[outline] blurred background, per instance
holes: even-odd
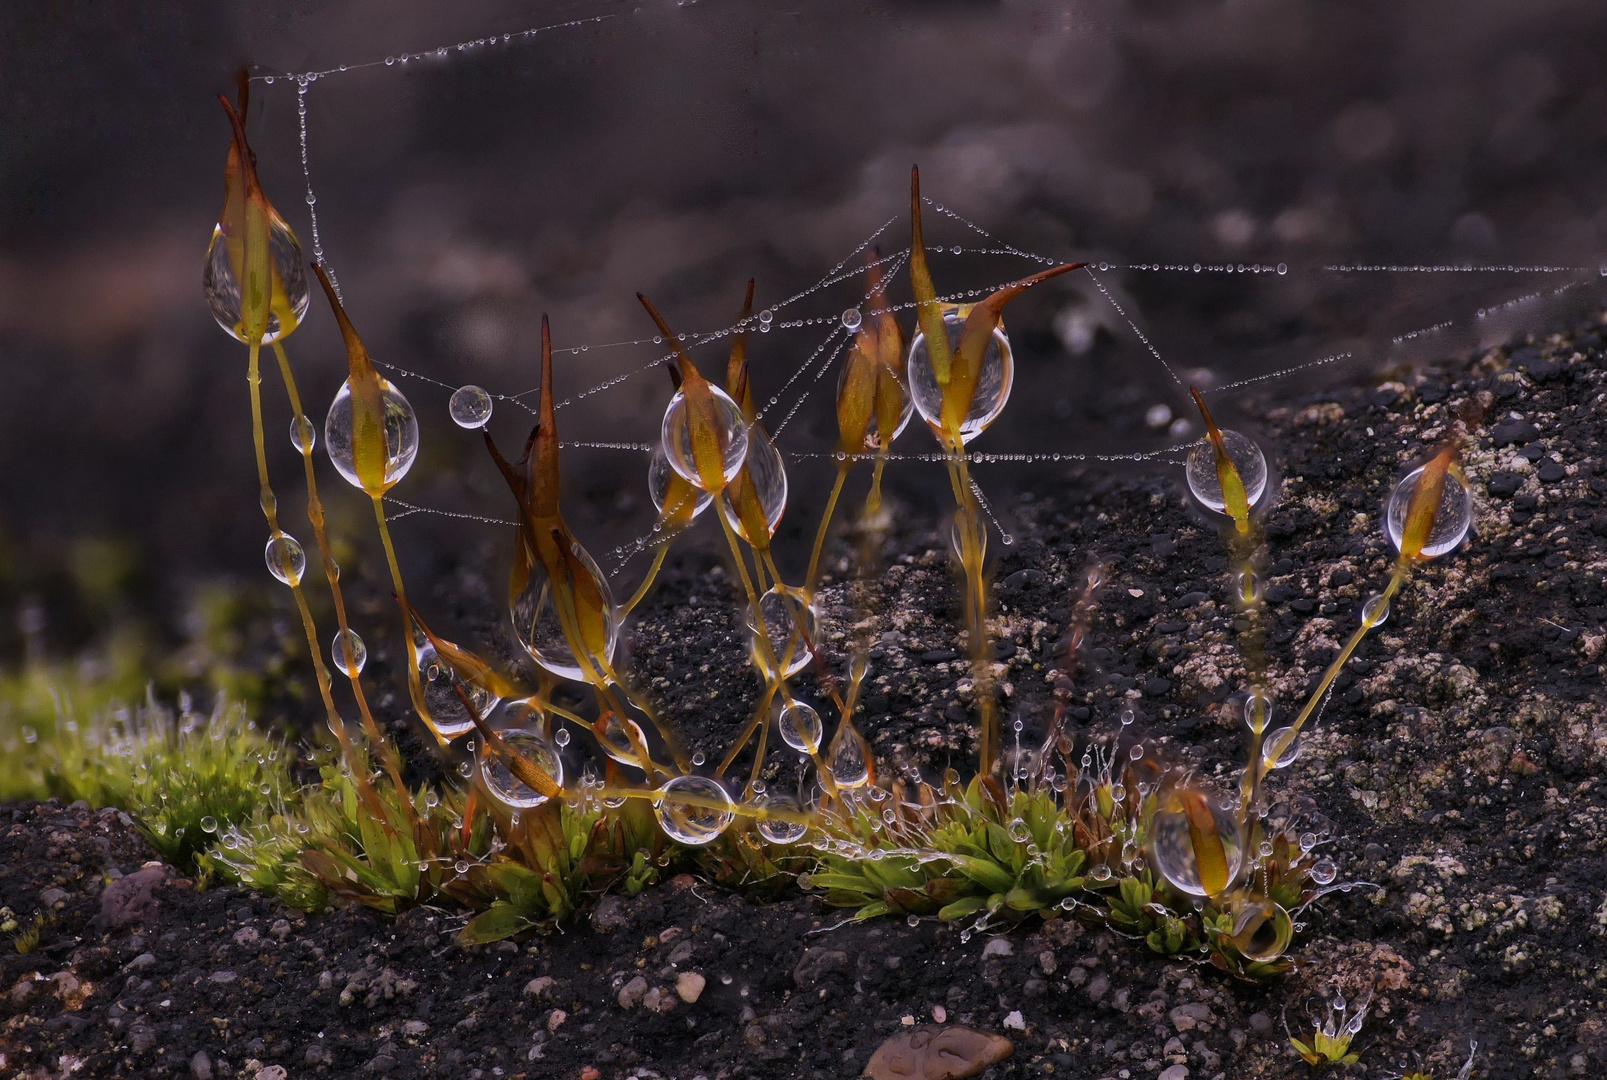
[[[539,314],[550,312],[559,348],[649,337],[634,291],[649,293],[678,329],[707,330],[731,323],[750,275],[763,308],[809,287],[891,217],[885,248],[907,244],[907,169],[919,162],[927,195],[1012,244],[1050,256],[1105,261],[1108,298],[1077,274],[1021,299],[1008,317],[1019,368],[1008,423],[977,448],[1101,453],[1156,449],[1188,437],[1184,397],[1109,303],[1113,297],[1175,368],[1218,385],[1349,351],[1353,359],[1254,387],[1280,397],[1389,366],[1425,363],[1539,328],[1563,307],[1600,304],[1607,199],[1607,8],[1589,1],[1047,0],[501,2],[407,5],[366,0],[125,4],[15,0],[0,13],[0,461],[0,667],[31,653],[146,671],[139,658],[172,654],[166,678],[252,681],[251,649],[282,638],[285,601],[264,573],[242,347],[217,329],[200,294],[201,259],[221,205],[228,125],[215,99],[243,63],[256,74],[249,128],[267,192],[312,250],[291,72],[335,69],[308,87],[308,143],[322,242],[354,321],[377,358],[443,381],[515,393],[535,386]],[[422,418],[424,451],[397,496],[434,507],[507,517],[513,507],[475,440],[447,423],[445,388],[399,379]],[[645,531],[651,519],[641,454],[573,449],[564,457],[570,520],[598,553]],[[411,578],[430,582],[460,571],[497,579],[506,530],[418,515],[398,525]],[[646,440],[655,432],[669,384],[654,372],[578,402],[559,415],[566,439]],[[288,346],[317,419],[344,376],[344,357],[321,296]],[[655,349],[593,348],[559,358],[560,398],[652,361]],[[282,392],[268,375],[269,443],[290,531],[306,533]],[[760,397],[775,393],[820,340],[801,331],[754,339],[752,357]],[[1031,269],[1022,259],[935,257],[939,289],[987,287]],[[829,449],[834,372],[826,374],[780,443],[785,451]],[[799,462],[784,540],[811,529],[830,465]],[[603,21],[388,67],[383,58],[596,15]],[[1326,266],[1441,263],[1567,267],[1547,273],[1342,273]],[[336,531],[366,540],[372,522],[319,455]],[[852,279],[789,306],[794,317],[836,314],[859,296]],[[912,466],[893,473],[893,497],[918,510],[941,477]],[[987,474],[995,495],[1065,475],[1048,467]],[[500,405],[491,425],[506,449],[518,448],[530,418]],[[929,218],[930,244],[976,244],[956,222]],[[360,579],[385,576],[359,546],[342,555]],[[1196,262],[1236,272],[1131,269]],[[724,362],[714,348],[698,353],[710,375]]]

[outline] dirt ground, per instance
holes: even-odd
[[[207,888],[141,865],[152,855],[118,811],[39,804],[0,807],[0,901],[23,918],[50,915],[37,951],[0,953],[0,1076],[535,1078],[684,1079],[857,1076],[880,1043],[911,1025],[962,1024],[1010,1037],[1015,1052],[984,1076],[1191,1080],[1312,1075],[1284,1038],[1336,991],[1371,1004],[1354,1073],[1377,1077],[1418,1067],[1448,1080],[1478,1041],[1473,1078],[1595,1076],[1607,1069],[1607,717],[1601,667],[1607,620],[1602,322],[1597,320],[1387,381],[1261,404],[1255,413],[1273,468],[1269,536],[1270,663],[1279,710],[1294,710],[1391,566],[1377,518],[1392,484],[1470,402],[1485,418],[1465,457],[1477,513],[1467,546],[1414,576],[1385,625],[1360,648],[1296,763],[1276,780],[1333,822],[1329,850],[1352,889],[1330,894],[1302,916],[1294,973],[1267,987],[1248,986],[1190,962],[1160,959],[1110,932],[1057,920],[961,941],[957,927],[884,919],[854,926],[806,892],[763,905],[683,876],[631,900],[612,899],[552,937],[468,949],[452,943],[460,914],[420,908],[392,922],[354,909],[310,919],[236,888]],[[1007,707],[1031,736],[1059,693],[1081,733],[1110,733],[1122,708],[1208,773],[1232,770],[1242,751],[1234,694],[1243,690],[1220,538],[1184,501],[1178,467],[1135,474],[1070,469],[1000,508],[1015,538],[999,551],[996,655]],[[933,518],[903,515],[874,595],[881,628],[861,723],[883,763],[964,767],[975,733],[954,637],[954,586]],[[745,715],[756,689],[743,670],[731,584],[715,563],[678,560],[634,631],[634,664],[695,748],[716,748]],[[1068,671],[1060,647],[1079,575],[1096,557],[1110,565],[1085,666]],[[827,640],[854,614],[846,588],[828,594]],[[453,579],[464,605],[476,603],[473,574]]]

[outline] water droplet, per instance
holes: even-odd
[[[531,566],[529,578],[524,589],[510,604],[510,616],[517,639],[536,663],[555,677],[575,681],[586,681],[585,671],[572,650],[552,598],[550,581],[544,564],[537,561]],[[606,577],[583,547],[576,543],[570,548],[574,558],[566,563],[590,575],[592,589],[601,601],[600,614],[603,621],[603,660],[611,663],[618,644],[619,618]]]
[[[316,444],[316,428],[309,419],[304,416],[299,416],[292,419],[290,427],[290,437],[292,444],[299,452],[310,453]]]
[[[759,610],[770,645],[770,653],[778,670],[773,670],[758,646],[758,633],[751,609],[747,614],[750,656],[768,678],[791,677],[804,669],[813,660],[809,645],[818,638],[818,612],[801,590],[778,584],[769,590],[760,599]]]
[[[861,786],[868,782],[871,759],[869,748],[862,736],[849,724],[845,723],[840,726],[829,751],[827,765],[832,778],[839,787],[852,788]]]
[[[638,761],[634,745],[647,745],[642,728],[634,720],[622,719],[618,715],[609,714],[610,722],[606,731],[600,731],[594,727],[593,733],[605,753],[624,764],[637,765]]]
[[[418,451],[419,437],[416,415],[404,395],[385,379],[380,378],[381,398],[386,445],[386,457],[382,486],[388,488],[403,478],[411,467]],[[354,456],[353,433],[353,404],[349,381],[344,384],[331,405],[325,422],[325,446],[331,461],[344,478],[355,487],[363,488],[363,481],[359,476]]]
[[[1221,809],[1219,799],[1190,788],[1174,788],[1162,801],[1152,820],[1149,855],[1157,872],[1179,891],[1191,896],[1212,896],[1235,880],[1243,861],[1243,853],[1238,824],[1234,812]],[[1209,846],[1203,851],[1197,849],[1197,844]]]
[[[1338,873],[1335,863],[1330,859],[1325,857],[1317,860],[1311,867],[1309,873],[1313,881],[1324,886],[1332,883]]]
[[[760,817],[757,823],[758,830],[765,839],[775,844],[791,844],[801,840],[807,831],[807,826],[802,822],[766,816]],[[797,801],[785,796],[770,797],[759,798],[757,804],[760,808],[773,809],[796,813],[800,810]]]
[[[423,682],[425,707],[436,730],[445,738],[453,739],[475,728],[474,719],[457,693],[460,686],[482,719],[489,715],[500,700],[488,690],[472,682],[464,682],[453,667],[441,660],[433,646],[426,644],[418,652],[418,663]],[[472,740],[467,748],[473,752]]]
[[[356,632],[348,629],[337,632],[332,642],[331,655],[336,668],[354,680],[366,664],[367,656],[366,646]]]
[[[1024,843],[1030,838],[1031,832],[1026,822],[1018,817],[1011,820],[1007,828],[1007,832],[1012,840],[1019,843]]]
[[[1100,882],[1108,881],[1112,876],[1112,872],[1109,866],[1102,863],[1094,866],[1090,871],[1089,876],[1094,880]]]
[[[969,442],[989,426],[1002,411],[1009,398],[1013,381],[1013,355],[1007,334],[1002,325],[995,329],[985,352],[968,412],[960,426],[961,442]],[[938,382],[927,352],[924,335],[918,331],[909,348],[906,365],[909,390],[915,408],[929,423],[941,426],[943,388]],[[957,348],[964,323],[957,310],[951,308],[943,313],[951,348]]]
[[[1374,594],[1364,603],[1362,615],[1364,620],[1375,627],[1386,621],[1390,610],[1390,603],[1387,597],[1382,594]]]
[[[751,492],[764,516],[766,535],[757,539],[765,544],[773,535],[783,515],[788,497],[788,481],[782,457],[765,431],[755,424],[749,430],[748,453],[740,473],[721,496],[720,511],[740,537],[751,544],[756,543],[743,518],[735,509]]]
[[[208,834],[212,834],[216,833],[218,827],[218,823],[215,817],[211,815],[207,815],[202,817],[200,824],[201,829]]]
[[[464,875],[469,871],[470,865],[467,861],[459,860],[454,865],[454,870],[459,875]]]
[[[284,584],[292,586],[299,585],[304,575],[306,564],[305,552],[297,540],[288,534],[281,533],[268,541],[265,550],[265,562],[272,575]]]
[[[1195,273],[1200,273],[1202,270],[1202,265],[1198,263],[1194,263],[1191,270]]]
[[[862,323],[862,316],[860,310],[856,307],[850,307],[841,314],[840,320],[843,327],[850,332],[858,331]]]
[[[961,254],[963,249],[960,245],[953,245],[950,250],[952,254],[957,255]]]
[[[1219,513],[1226,513],[1226,505],[1216,467],[1215,447],[1209,438],[1201,438],[1191,450],[1186,464],[1186,478],[1192,493],[1203,505]],[[1267,476],[1266,460],[1258,445],[1251,439],[1235,431],[1223,429],[1221,433],[1229,458],[1237,469],[1250,506],[1254,507],[1265,491]]]
[[[561,749],[569,744],[571,740],[569,729],[560,726],[553,736],[553,741],[555,745]]]
[[[675,841],[692,846],[701,846],[712,842],[730,825],[735,815],[735,807],[723,786],[711,778],[699,776],[677,776],[665,783],[656,793],[655,813],[664,831]]]
[[[1303,852],[1309,852],[1316,846],[1319,841],[1315,833],[1309,831],[1301,833],[1298,839],[1298,844]]]
[[[672,469],[661,445],[656,445],[650,457],[648,480],[649,493],[657,512],[678,527],[687,524],[706,509],[712,502],[712,495],[690,484]],[[662,521],[655,526],[662,527]]]
[[[968,929],[962,929],[959,935],[960,941],[967,944],[972,936],[972,931]]]
[[[473,384],[460,387],[454,391],[449,400],[449,412],[454,422],[460,427],[471,430],[482,428],[488,423],[493,411],[493,402],[488,392]]]
[[[1281,276],[1286,275],[1288,271],[1288,267],[1286,263],[1279,262],[1276,267],[1277,274]]]
[[[273,276],[288,305],[288,313],[294,321],[287,326],[281,322],[282,310],[268,312],[261,342],[275,342],[297,327],[306,314],[311,299],[299,243],[287,225],[275,215],[269,223],[269,251]],[[214,229],[203,270],[203,292],[215,319],[223,329],[238,340],[249,343],[242,310],[242,284],[236,279],[226,235],[219,225]],[[269,293],[269,282],[261,286],[263,294]]]
[[[1262,753],[1264,767],[1268,769],[1284,768],[1293,763],[1300,756],[1302,749],[1302,741],[1288,725],[1277,729],[1268,734],[1263,744]]]
[[[706,761],[706,755],[701,751],[697,751],[692,755],[691,762],[694,767],[700,767],[704,765]]]
[[[500,803],[512,809],[531,808],[545,803],[549,798],[517,778],[488,744],[478,755],[481,778],[489,794]],[[502,739],[507,747],[533,763],[561,786],[563,782],[563,764],[558,754],[537,732],[529,730],[502,731]]]
[[[1455,471],[1448,470],[1445,475],[1441,499],[1434,525],[1421,551],[1421,558],[1434,559],[1451,551],[1459,546],[1468,533],[1472,520],[1472,501],[1468,488]],[[1427,466],[1421,466],[1411,472],[1396,485],[1388,504],[1385,517],[1388,537],[1398,551],[1401,545],[1410,501]]]
[[[1135,721],[1136,715],[1133,709],[1128,708],[1121,711],[1120,716],[1120,722],[1124,727],[1129,726]],[[1084,765],[1086,766],[1091,763],[1085,760]]]
[[[662,447],[672,468],[688,482],[700,488],[704,487],[694,457],[691,425],[683,392],[677,392],[667,406],[661,427]],[[738,404],[722,390],[711,385],[709,389],[712,395],[718,433],[722,443],[722,472],[725,483],[729,484],[741,468],[749,450],[749,434]]]

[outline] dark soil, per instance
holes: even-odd
[[[1474,535],[1462,550],[1419,573],[1345,674],[1300,760],[1276,782],[1309,799],[1335,826],[1329,848],[1355,889],[1330,895],[1305,915],[1294,974],[1266,988],[1235,983],[1211,969],[1145,954],[1140,944],[1060,921],[961,942],[957,928],[887,919],[855,926],[805,893],[766,906],[688,878],[603,907],[551,938],[466,949],[452,943],[461,915],[423,908],[392,922],[356,909],[309,919],[241,890],[165,880],[143,918],[107,925],[106,878],[135,872],[150,853],[119,813],[41,804],[0,809],[0,900],[23,919],[50,914],[38,951],[0,955],[0,1062],[4,1076],[485,1077],[834,1077],[858,1074],[878,1045],[908,1024],[959,1023],[1012,1037],[1016,1052],[986,1075],[1180,1080],[1311,1075],[1287,1045],[1279,1018],[1308,1031],[1307,1004],[1338,990],[1374,1004],[1358,1044],[1367,1076],[1420,1066],[1448,1080],[1477,1039],[1476,1078],[1595,1076],[1607,1069],[1607,715],[1600,662],[1607,637],[1604,368],[1598,322],[1385,381],[1260,408],[1260,431],[1275,460],[1269,528],[1270,662],[1279,709],[1292,712],[1388,573],[1391,555],[1377,525],[1390,485],[1468,403],[1485,417],[1465,460],[1478,499]],[[1109,733],[1123,708],[1207,772],[1231,770],[1241,753],[1235,694],[1243,691],[1221,544],[1212,524],[1187,509],[1173,468],[1166,476],[1065,472],[1004,508],[1016,541],[998,550],[998,662],[1006,708],[1033,733],[1059,696],[1081,731]],[[933,518],[905,513],[889,542],[895,556],[873,587],[878,643],[861,723],[884,761],[933,770],[968,760],[974,737],[965,663],[955,656],[953,587]],[[636,631],[634,665],[695,749],[719,750],[753,699],[725,572],[693,559],[674,566]],[[1085,664],[1072,671],[1059,649],[1082,570],[1097,557],[1111,565]],[[830,595],[824,637],[847,633],[858,599],[840,584]],[[691,1004],[676,992],[692,972],[706,983]],[[456,579],[471,603],[473,574]]]

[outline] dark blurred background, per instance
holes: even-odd
[[[686,330],[729,324],[751,275],[763,307],[804,289],[907,203],[907,168],[919,162],[928,195],[1012,243],[1049,255],[1131,263],[1286,264],[1286,275],[1109,270],[1100,277],[1171,363],[1217,385],[1349,350],[1354,360],[1256,387],[1275,394],[1494,343],[1555,317],[1560,302],[1536,301],[1481,320],[1475,310],[1576,281],[1567,303],[1600,303],[1597,267],[1607,228],[1607,8],[1592,1],[1205,0],[781,3],[740,0],[402,5],[368,0],[116,4],[19,0],[0,9],[0,541],[0,657],[80,649],[112,624],[137,626],[140,642],[180,643],[250,610],[277,611],[262,560],[242,348],[216,328],[200,295],[201,258],[221,204],[228,124],[214,99],[244,62],[257,74],[250,130],[268,193],[311,249],[290,73],[380,61],[309,86],[309,140],[322,239],[353,319],[377,357],[441,380],[515,392],[536,385],[536,320],[550,311],[560,347],[650,335],[632,294],[642,289]],[[1008,319],[1021,366],[1009,425],[978,448],[1101,452],[1157,448],[1187,436],[1182,395],[1085,276],[1073,275],[1021,300]],[[445,389],[402,379],[424,425],[424,452],[399,497],[505,517],[511,505],[474,441],[445,422]],[[650,520],[641,455],[574,449],[565,458],[574,524],[599,553],[644,530]],[[668,386],[653,373],[562,412],[566,439],[650,438]],[[489,526],[415,517],[400,524],[411,573],[426,579],[456,562],[484,568],[507,539]],[[343,377],[343,356],[322,300],[288,345],[317,418]],[[307,539],[282,393],[268,375],[269,439],[289,528]],[[568,354],[559,366],[560,397],[652,360],[642,348]],[[760,396],[774,392],[819,339],[795,331],[754,340]],[[1584,266],[1561,274],[1341,274],[1330,263]],[[383,57],[598,14],[602,22],[387,68]],[[940,288],[976,288],[1020,275],[1023,262],[963,256],[935,261]],[[828,447],[831,373],[781,442],[790,451]],[[320,456],[337,530],[366,539],[372,525]],[[789,533],[808,531],[825,475],[799,464]],[[830,315],[856,299],[853,281],[798,302],[790,315]],[[893,477],[894,496],[919,507],[933,478],[907,467]],[[515,447],[529,419],[501,407],[492,428]],[[988,474],[999,486],[1054,483],[1055,471]],[[933,218],[931,243],[975,243],[955,223]],[[1395,337],[1451,318],[1457,325],[1404,343]],[[886,246],[907,243],[901,217]]]

